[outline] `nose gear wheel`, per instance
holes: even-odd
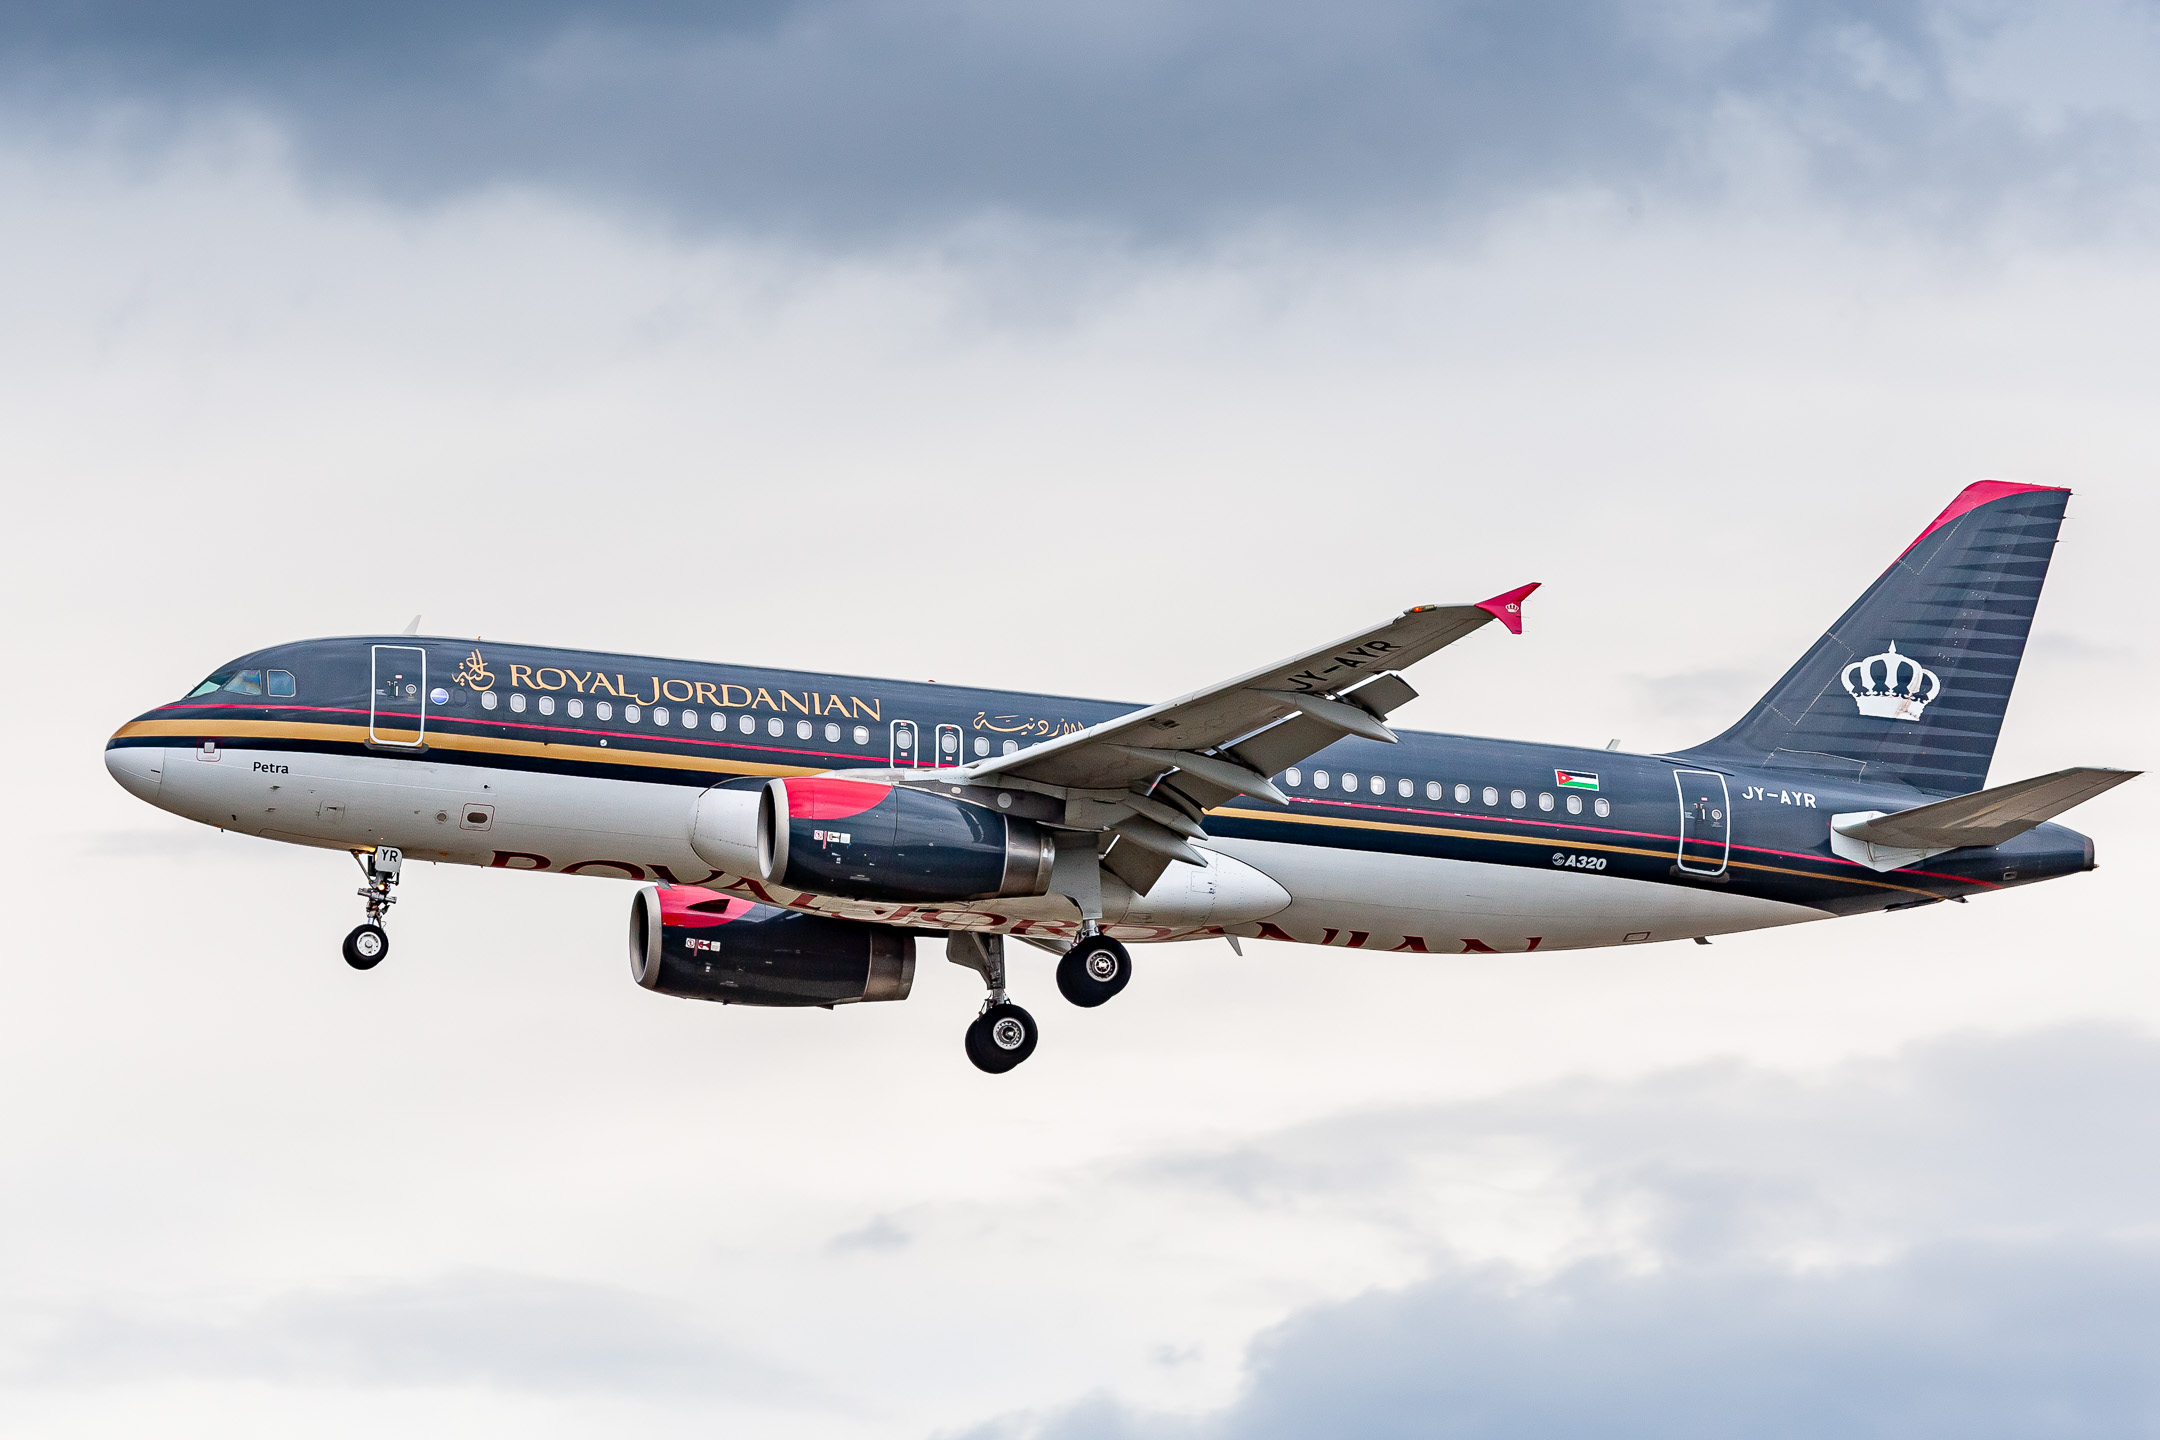
[[[380,926],[372,923],[363,923],[352,930],[343,941],[343,955],[346,963],[356,970],[367,970],[373,968],[388,954],[389,942],[386,933]]]

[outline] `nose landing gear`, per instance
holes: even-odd
[[[402,852],[395,847],[381,846],[369,852],[353,852],[367,882],[356,893],[366,901],[367,920],[349,932],[342,945],[345,962],[357,970],[370,970],[388,954],[389,940],[381,922],[396,898],[391,891],[400,878]]]
[[[947,959],[980,972],[989,992],[982,1009],[965,1034],[965,1050],[971,1062],[986,1073],[1004,1073],[1018,1066],[1034,1052],[1039,1038],[1038,1026],[1028,1012],[1007,999],[1002,935],[952,931],[947,940]]]

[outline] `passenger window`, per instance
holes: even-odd
[[[510,707],[513,712],[523,713],[526,708],[526,698],[522,693],[513,692],[510,697]]]
[[[1554,797],[1549,793],[1541,792],[1538,797],[1538,806],[1541,811],[1549,812],[1554,809]]]
[[[738,728],[742,734],[749,735],[756,733],[757,725],[755,717],[749,714],[744,714],[739,717]]]
[[[653,723],[657,726],[666,726],[669,722],[670,715],[667,707],[654,707],[652,711]]]
[[[613,718],[613,708],[610,702],[596,702],[595,711],[597,718],[601,720],[609,720]]]
[[[1398,795],[1403,798],[1411,798],[1414,793],[1414,785],[1412,781],[1406,778],[1398,781]]]
[[[785,729],[785,723],[780,717],[771,717],[767,723],[767,731],[769,735],[776,738],[784,735]]]
[[[1582,800],[1579,795],[1571,794],[1566,797],[1566,807],[1569,814],[1580,815],[1583,809]]]
[[[974,753],[979,757],[989,755],[990,743],[987,737],[977,736],[973,743]]]
[[[796,735],[798,739],[807,740],[812,737],[812,726],[809,720],[801,720],[796,723]]]
[[[1610,817],[1610,805],[1607,799],[1599,798],[1594,803],[1593,807],[1596,815],[1600,818]]]
[[[835,723],[827,723],[824,728],[824,739],[829,743],[836,743],[841,740],[842,732],[841,727]]]
[[[1495,787],[1488,786],[1483,788],[1481,798],[1486,806],[1496,806],[1499,802],[1499,793]]]
[[[1019,746],[1016,740],[1007,739],[1003,741],[1000,748],[1002,754],[1009,755],[1017,752]]]
[[[538,711],[544,715],[550,715],[554,713],[556,707],[554,697],[550,695],[543,695],[538,698]]]
[[[1520,809],[1525,808],[1527,801],[1526,793],[1520,789],[1510,790],[1509,802],[1512,808]]]
[[[258,696],[263,693],[261,670],[246,670],[237,673],[225,687],[227,691],[241,695]]]
[[[577,698],[571,698],[566,703],[566,711],[571,718],[581,718],[584,714],[584,702]]]
[[[865,746],[869,743],[870,733],[867,726],[858,725],[853,728],[852,737],[853,742],[859,746]]]
[[[296,682],[291,672],[280,670],[266,671],[267,692],[270,696],[280,698],[293,698],[296,694]]]
[[[1465,784],[1457,784],[1454,789],[1454,799],[1457,804],[1468,804],[1471,797],[1470,787]]]
[[[680,712],[680,720],[683,727],[687,729],[696,729],[698,724],[698,712],[691,709],[685,709]]]
[[[481,694],[481,703],[483,709],[492,711],[498,707],[498,699],[495,692],[488,691]]]
[[[635,704],[629,704],[624,707],[624,718],[627,723],[635,724],[639,722],[641,715],[641,707]]]
[[[1358,787],[1358,778],[1354,773],[1344,772],[1340,778],[1341,788],[1346,792],[1355,792]]]
[[[1386,781],[1380,775],[1375,775],[1370,778],[1369,788],[1373,795],[1384,795],[1386,791]]]
[[[1438,781],[1431,781],[1426,784],[1425,790],[1426,798],[1430,801],[1441,801],[1444,796],[1444,788]]]
[[[1302,783],[1302,771],[1297,767],[1289,767],[1284,773],[1285,784],[1292,788],[1299,787]]]
[[[1329,772],[1322,770],[1316,770],[1313,774],[1313,785],[1315,789],[1325,790],[1329,788],[1330,781]]]

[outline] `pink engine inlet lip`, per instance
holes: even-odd
[[[828,777],[789,778],[784,782],[790,819],[826,820],[845,819],[874,809],[890,795],[894,787],[888,784]]]
[[[703,928],[724,924],[749,912],[754,902],[724,893],[692,886],[674,886],[659,889],[659,897],[663,923],[672,927]]]

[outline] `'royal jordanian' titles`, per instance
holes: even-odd
[[[136,796],[200,823],[356,855],[368,918],[345,939],[345,959],[364,971],[388,952],[384,921],[406,858],[640,881],[629,924],[632,976],[661,994],[757,1005],[827,1005],[907,997],[920,938],[943,938],[948,958],[981,972],[989,993],[965,1046],[982,1069],[1007,1071],[1034,1051],[1037,1023],[1006,995],[1006,936],[1054,953],[1059,990],[1079,1006],[1103,1004],[1131,979],[1129,944],[1226,936],[1422,954],[1500,954],[1688,939],[1971,897],[2093,868],[2092,842],[2051,819],[2136,772],[2081,767],[1983,788],[2068,497],[2065,490],[1985,481],[1967,488],[1736,726],[1694,749],[1654,756],[1395,730],[1386,717],[1415,696],[1404,671],[1493,621],[1518,635],[1528,586],[1475,604],[1418,607],[1366,632],[1155,706],[409,636],[306,640],[242,656],[113,735],[107,767]]]

